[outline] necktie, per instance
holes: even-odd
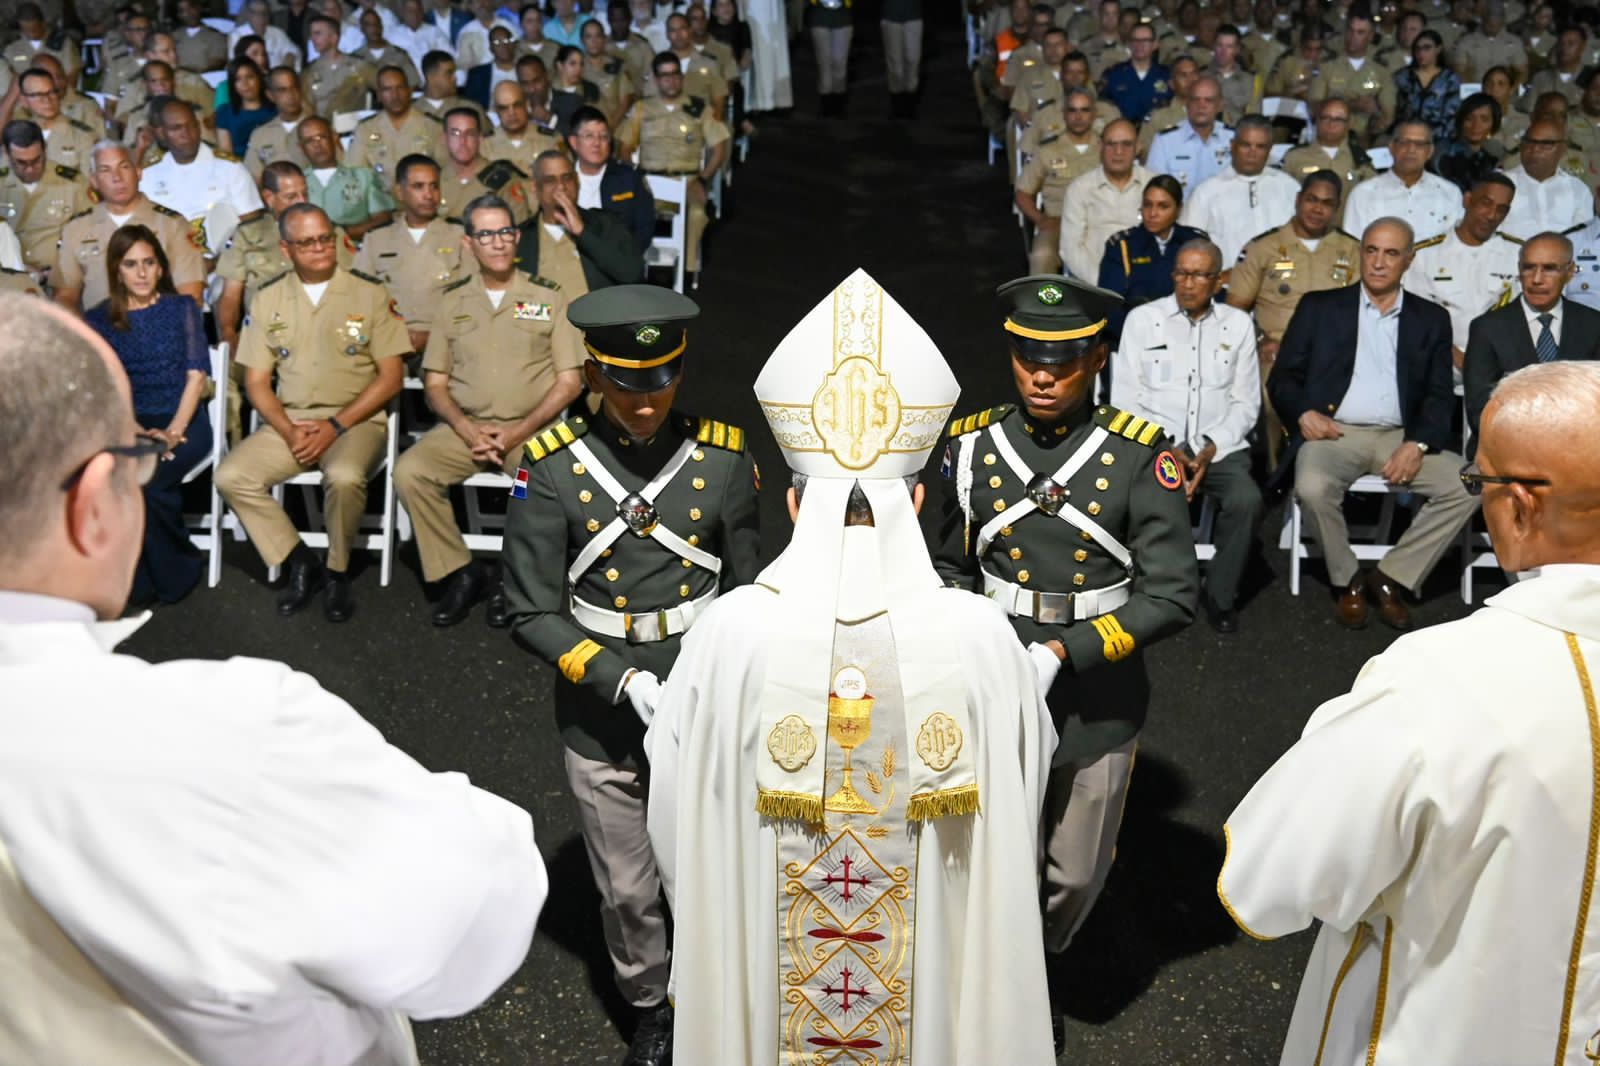
[[[1554,316],[1549,313],[1542,313],[1537,317],[1542,327],[1536,343],[1536,353],[1538,360],[1542,363],[1554,362],[1558,357],[1558,347],[1551,329]]]

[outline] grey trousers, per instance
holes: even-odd
[[[922,48],[923,22],[919,19],[904,22],[880,21],[889,93],[913,93],[918,89]]]
[[[1047,782],[1042,827],[1045,860],[1042,883],[1044,940],[1047,952],[1063,952],[1090,912],[1106,882],[1115,854],[1115,844],[1122,819],[1138,738],[1089,761],[1054,767]]]
[[[566,775],[578,804],[582,836],[601,901],[602,924],[618,987],[630,1004],[640,1007],[655,1006],[665,998],[669,973],[669,949],[660,880],[648,834],[646,819],[647,780],[637,771],[586,758],[564,748]]]
[[[823,94],[846,93],[848,81],[847,70],[848,55],[854,27],[819,27],[811,30],[818,68],[818,93]]]
[[[1296,458],[1294,490],[1305,517],[1308,530],[1322,549],[1331,583],[1336,587],[1347,586],[1359,571],[1359,561],[1352,550],[1342,507],[1346,490],[1360,475],[1377,474],[1405,438],[1401,428],[1367,427],[1339,424],[1344,436],[1335,440],[1305,442]],[[1467,493],[1458,476],[1463,459],[1452,451],[1428,454],[1409,489],[1428,499],[1404,534],[1378,564],[1383,574],[1409,590],[1416,591],[1447,550],[1455,544],[1463,526],[1479,503]]]
[[[1250,473],[1250,464],[1248,451],[1239,451],[1211,463],[1200,485],[1199,494],[1216,502],[1217,509],[1213,530],[1214,555],[1206,569],[1206,594],[1217,607],[1224,610],[1233,608],[1263,510],[1262,496]]]

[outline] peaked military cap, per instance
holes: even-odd
[[[996,292],[1007,312],[1004,328],[1010,335],[1009,340],[1016,353],[1029,361],[1048,364],[1062,364],[1077,358],[1104,341],[1100,334],[1106,328],[1109,312],[1122,303],[1122,298],[1116,294],[1065,276],[1045,274],[1024,277],[1002,284]]]
[[[609,380],[625,390],[647,392],[665,388],[680,375],[686,346],[687,322],[699,316],[697,303],[670,289],[646,283],[605,287],[578,298],[568,308],[568,320],[585,334],[585,348]]]

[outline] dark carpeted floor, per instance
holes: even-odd
[[[1156,699],[1139,755],[1115,869],[1104,898],[1069,957],[1074,1009],[1066,1061],[1106,1066],[1275,1063],[1310,938],[1257,943],[1236,932],[1214,898],[1224,819],[1256,777],[1289,745],[1316,704],[1344,690],[1364,660],[1383,649],[1394,635],[1378,626],[1354,635],[1335,628],[1317,564],[1302,597],[1289,596],[1284,552],[1270,548],[1237,636],[1222,640],[1201,624],[1151,651]],[[729,195],[730,220],[712,231],[682,408],[744,425],[767,476],[763,518],[769,557],[787,536],[779,458],[749,392],[755,372],[788,329],[852,269],[866,267],[928,330],[958,371],[967,411],[1011,399],[992,290],[1026,268],[1004,172],[986,165],[952,4],[930,35],[921,116],[912,124],[889,122],[875,21],[863,11],[857,34],[849,119],[820,121],[808,95],[790,117],[766,121]],[[601,1064],[620,1060],[627,1022],[611,986],[593,888],[564,781],[550,707],[551,672],[477,617],[454,630],[433,631],[409,547],[389,589],[379,589],[374,565],[357,578],[358,611],[350,624],[331,627],[314,610],[287,622],[277,618],[259,561],[246,546],[230,546],[222,585],[160,612],[124,649],[154,659],[245,654],[284,659],[351,701],[391,739],[431,769],[456,769],[531,810],[553,892],[525,967],[483,1009],[464,1019],[418,1027],[424,1060],[434,1066]],[[1461,616],[1451,559],[1415,613],[1423,625]],[[805,39],[795,49],[796,84],[814,81]]]

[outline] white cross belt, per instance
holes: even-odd
[[[606,549],[611,547],[629,527],[619,515],[593,537],[578,554],[568,572],[569,589],[574,586]],[[716,574],[720,574],[721,562],[718,557],[690,544],[666,527],[659,518],[648,535],[670,551]],[[580,438],[570,443],[567,448],[586,466],[587,471],[614,502],[618,504],[629,494]],[[693,440],[685,440],[661,470],[640,490],[639,495],[653,505],[658,494],[684,467],[697,445]]]

